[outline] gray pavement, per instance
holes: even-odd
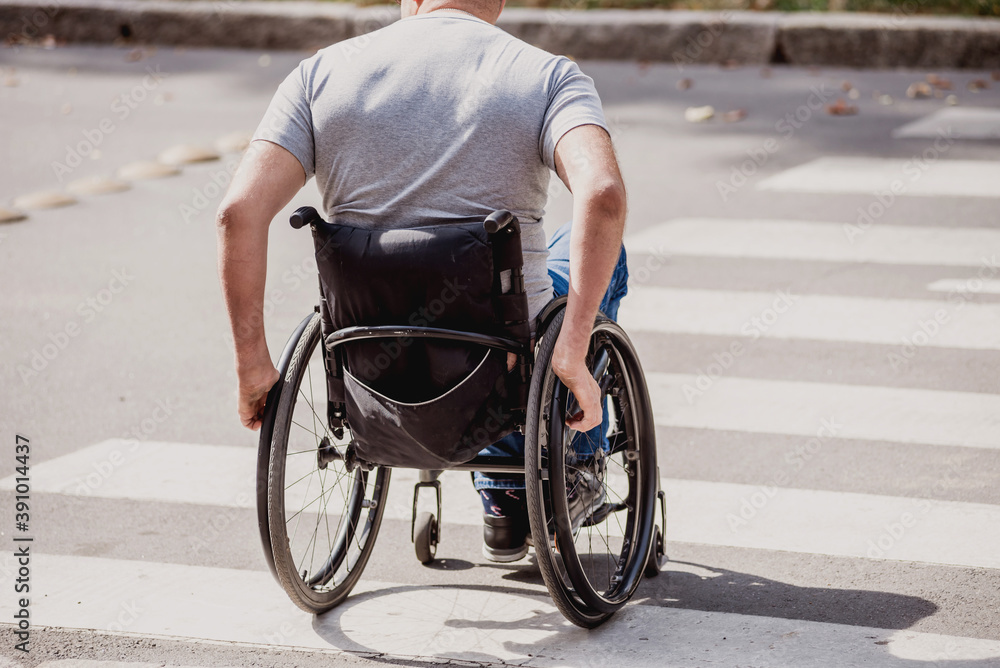
[[[1000,345],[978,342],[993,321],[1000,296],[985,289],[966,296],[964,314],[976,309],[978,326],[961,320],[948,331],[955,343],[926,345],[902,368],[890,362],[900,344],[881,341],[876,323],[856,322],[839,336],[816,330],[749,341],[705,324],[711,315],[693,307],[689,326],[661,325],[654,311],[631,312],[631,331],[652,384],[697,376],[737,339],[747,347],[705,399],[726,402],[730,379],[751,383],[741,402],[787,385],[825,398],[852,432],[828,439],[799,472],[788,460],[806,441],[790,414],[757,429],[735,402],[691,417],[665,393],[657,433],[661,468],[685,512],[669,520],[670,558],[663,577],[643,582],[632,604],[597,633],[580,635],[549,614],[508,620],[501,607],[467,621],[461,591],[548,610],[541,576],[531,560],[500,568],[480,557],[480,529],[463,510],[447,510],[437,566],[421,567],[412,556],[406,519],[387,519],[364,580],[373,588],[323,619],[282,608],[274,628],[250,643],[208,625],[189,633],[167,608],[153,609],[120,633],[105,613],[67,609],[54,602],[103,568],[120,568],[122,581],[84,591],[95,609],[148,595],[128,578],[145,566],[196,593],[214,581],[242,577],[264,616],[286,599],[265,571],[252,509],[112,494],[120,479],[108,475],[84,494],[67,488],[34,493],[34,551],[67,571],[35,571],[43,587],[35,623],[66,627],[37,631],[38,651],[15,666],[75,658],[178,666],[299,665],[460,661],[588,666],[577,650],[619,665],[1000,666],[1000,565],[984,555],[996,541],[1000,432],[989,404],[999,393]],[[13,444],[15,431],[33,441],[32,466],[54,465],[107,439],[238,447],[252,461],[257,440],[235,418],[230,344],[216,277],[213,216],[233,153],[219,161],[185,167],[179,176],[134,183],[126,193],[82,197],[74,206],[38,212],[0,229],[0,439]],[[906,305],[950,302],[934,282],[975,276],[975,265],[885,259],[917,252],[906,244],[882,248],[870,261],[837,261],[830,245],[805,248],[815,226],[854,224],[873,192],[818,193],[761,189],[767,179],[822,158],[855,157],[875,163],[924,155],[935,139],[893,139],[892,130],[950,107],[941,99],[908,99],[904,91],[929,72],[654,65],[582,62],[603,96],[631,196],[629,236],[678,220],[801,221],[808,226],[758,257],[750,247],[732,253],[684,251],[681,238],[664,236],[667,259],[662,268],[641,275],[649,256],[633,251],[633,304],[649,305],[652,295],[724,294],[736,310],[743,299],[780,290],[848,310],[868,299],[887,313]],[[276,85],[305,53],[75,48],[0,50],[0,66],[18,85],[0,87],[0,207],[21,195],[145,160],[178,143],[207,144],[230,132],[252,130]],[[309,235],[291,230],[279,215],[270,235],[267,334],[273,355],[316,300]],[[1000,224],[996,197],[897,197],[869,234],[934,232],[943,250],[954,229],[992,234]],[[788,510],[787,523],[757,535],[764,517],[744,533],[697,533],[685,516],[710,526],[710,496],[772,488],[781,473],[789,474],[767,512],[800,504],[802,517]],[[362,624],[366,615],[417,624],[400,582],[427,598],[429,614],[477,631],[477,646],[424,650],[416,638],[389,641]],[[963,107],[1000,109],[1000,86],[984,71],[940,71]],[[940,532],[904,537],[886,553],[865,555],[906,504],[923,499],[936,505],[922,526]],[[914,189],[965,160],[986,168],[1000,159],[996,140],[957,140]],[[858,553],[818,546],[824,531],[842,531],[827,510],[856,508]],[[98,158],[88,157],[59,183],[56,166],[106,118],[116,129],[101,134]],[[704,105],[748,112],[740,122],[687,123],[685,108]],[[777,148],[723,199],[719,188],[771,139]],[[570,195],[554,187],[545,224],[551,230],[570,216]],[[934,412],[925,437],[912,436],[915,406]],[[830,116],[823,108],[840,96],[858,108],[854,116]],[[13,491],[1,491],[4,535],[13,531]],[[934,420],[948,420],[961,415],[951,438],[934,437]],[[880,401],[870,415],[850,399],[867,389]],[[59,349],[34,374],[23,372],[49,343]],[[284,621],[312,629],[312,636],[280,637]],[[4,447],[0,478],[14,473],[13,447]],[[290,207],[319,202],[311,182]],[[967,519],[976,530],[956,537],[946,524]],[[704,516],[682,504],[706,490]],[[634,655],[615,647],[637,632]],[[6,614],[13,595],[5,582],[0,607]],[[78,475],[102,474],[96,457]],[[124,94],[135,103],[128,113],[116,112]],[[150,67],[160,81],[141,94]],[[966,88],[976,78],[991,82],[979,93]],[[962,248],[988,256],[1000,246]],[[802,257],[781,257],[785,246],[800,250]],[[405,498],[408,484],[399,480],[393,491]],[[799,128],[780,125],[798,112]]]

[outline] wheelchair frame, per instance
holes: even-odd
[[[515,419],[517,429],[526,432],[528,393],[535,368],[535,348],[516,340],[483,334],[431,327],[354,326],[337,330],[318,340],[324,347],[324,367],[329,374],[327,362],[339,346],[349,342],[369,339],[410,338],[444,339],[476,344],[516,354],[525,396],[517,405],[522,412]],[[297,345],[315,315],[310,314],[297,327],[279,358],[278,367],[282,379],[268,393],[258,452],[257,483],[258,526],[267,564],[273,576],[281,583],[275,559],[270,524],[268,479],[276,411],[280,400],[285,378]],[[420,471],[420,481],[415,484],[411,521],[411,539],[421,560],[426,563],[432,559],[439,539],[442,503],[440,482],[437,478],[441,471]],[[650,511],[653,517],[650,528],[648,553],[643,559],[646,576],[656,575],[665,559],[662,526],[665,530],[665,498],[658,484],[659,474],[655,464],[655,441],[652,458],[656,478],[656,507]],[[527,474],[527,457],[492,457],[480,455],[465,463],[449,466],[447,470],[498,473]],[[630,591],[622,601],[601,606],[590,615],[573,614],[574,610],[567,610],[565,601],[560,602],[550,582],[552,563],[541,564],[545,581],[559,608],[569,619],[580,626],[591,627],[601,623],[632,595]],[[422,525],[420,535],[416,531],[418,494],[426,486],[435,489],[437,513],[429,530]],[[339,458],[350,472],[356,466],[367,472],[379,467],[352,457],[348,444],[345,455],[329,444],[324,449],[320,444],[317,454],[320,467]],[[496,211],[484,221],[485,231],[494,235],[510,229],[516,219],[508,211]],[[537,333],[545,332],[566,304],[566,296],[551,300],[538,317]],[[302,207],[289,220],[293,228],[327,224],[312,207]],[[523,276],[518,268],[511,276],[512,292],[523,294]],[[595,380],[608,370],[608,359],[594,366]],[[549,471],[539,470],[540,479],[549,480]],[[330,414],[330,422],[339,422],[345,417]],[[657,509],[660,516],[660,526],[656,526]],[[609,510],[598,522],[618,508]],[[420,540],[431,540],[430,546]]]

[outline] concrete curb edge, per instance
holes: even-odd
[[[672,62],[680,68],[694,63],[786,64],[861,67],[963,68],[1000,69],[1000,20],[895,15],[756,12],[734,11],[712,12],[646,10],[595,10],[509,8],[501,17],[499,27],[542,49],[582,59],[630,60]],[[378,29],[399,18],[396,6],[361,7],[331,2],[236,0],[15,0],[0,3],[0,39],[10,46],[52,35],[59,42],[271,49],[315,49]]]

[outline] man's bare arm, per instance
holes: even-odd
[[[565,319],[553,354],[552,369],[573,393],[579,402],[583,414],[567,421],[568,426],[584,432],[601,424],[603,411],[600,404],[599,389],[586,366],[585,361],[593,324],[619,256],[626,217],[626,193],[610,137],[604,129],[592,124],[575,128],[564,135],[555,147],[555,161],[558,175],[573,194],[573,224],[570,249],[570,275],[568,301]]]
[[[256,141],[251,144],[217,213],[218,261],[220,278],[235,345],[235,361],[238,380],[238,412],[243,425],[254,430],[260,427],[266,395],[279,376],[270,356],[264,335],[263,309],[267,260],[268,227],[273,218],[305,184],[305,174],[299,161],[284,148],[266,141]]]

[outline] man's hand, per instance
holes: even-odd
[[[238,382],[238,411],[242,424],[249,429],[256,431],[260,429],[267,396],[270,390],[280,378],[280,374],[268,358],[259,368],[240,371]]]
[[[264,334],[263,317],[264,290],[266,277],[268,228],[272,219],[291,199],[305,183],[305,172],[296,158],[283,148],[267,141],[253,141],[244,158],[217,215],[218,253],[220,279],[233,334],[238,382],[238,412],[243,425],[253,430],[259,430],[267,394],[279,377],[269,355]]]
[[[581,412],[569,417],[566,421],[567,426],[581,432],[588,431],[600,425],[604,416],[599,387],[585,363],[587,349],[586,344],[581,350],[571,342],[567,330],[563,330],[556,342],[553,353],[552,366],[554,372],[573,394],[576,398]]]

